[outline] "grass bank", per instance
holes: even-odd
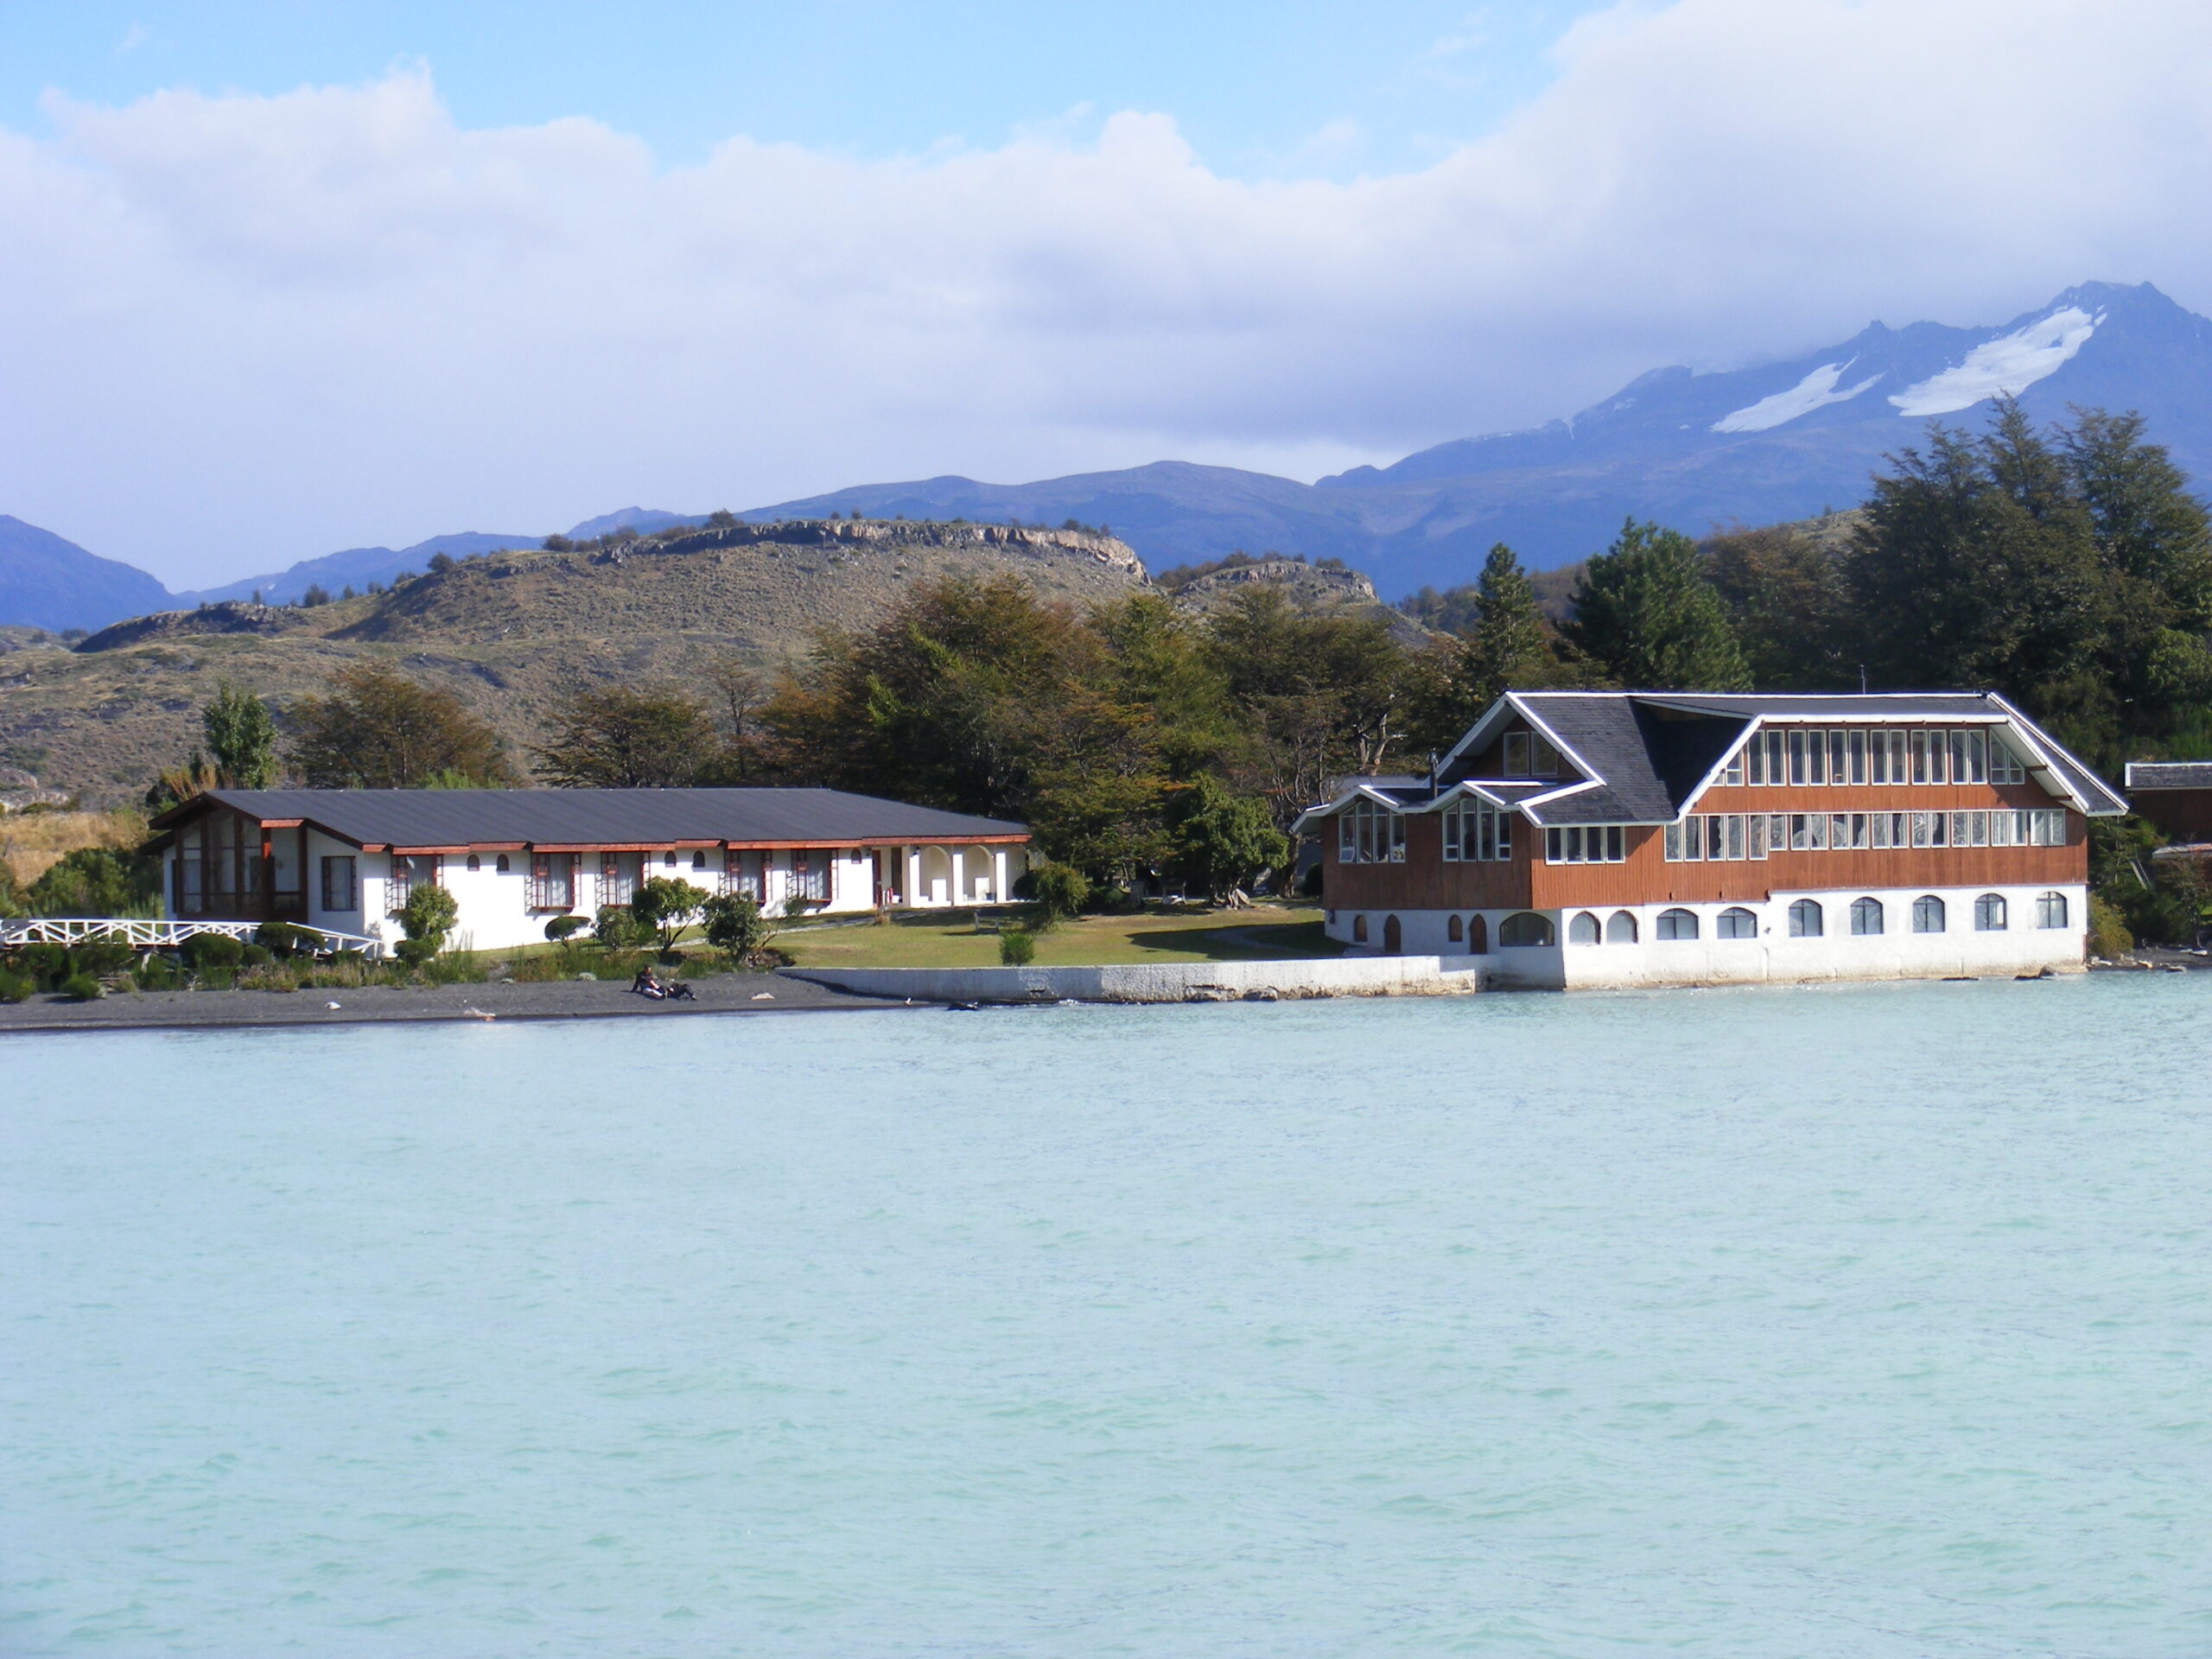
[[[1079,917],[1037,937],[1034,963],[1042,966],[1084,966],[1177,961],[1287,959],[1336,957],[1343,948],[1322,934],[1322,912],[1313,906],[1262,904],[1248,911],[1151,910],[1138,914]],[[773,943],[804,967],[990,967],[999,964],[999,921],[964,914],[954,918],[907,915],[883,924],[805,927],[779,931]]]
[[[0,816],[0,862],[7,865],[19,887],[27,889],[50,867],[73,851],[98,846],[128,851],[143,842],[149,833],[144,814],[129,810],[105,812],[37,809]]]

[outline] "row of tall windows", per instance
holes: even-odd
[[[1545,831],[1546,860],[1549,863],[1620,862],[1624,861],[1625,827],[1619,825],[1548,827]]]
[[[1507,861],[1512,857],[1512,812],[1477,798],[1448,807],[1442,816],[1442,858],[1446,861]]]
[[[2063,809],[2031,809],[1989,811],[1691,815],[1664,830],[1664,857],[1669,861],[1761,859],[1785,851],[2065,845],[2066,826]]]
[[[1405,834],[1402,816],[1387,807],[1363,798],[1338,815],[1339,832],[1338,860],[1346,863],[1403,862],[1405,858]]]
[[[1826,916],[1820,901],[1802,898],[1788,906],[1787,932],[1793,938],[1824,938]],[[1662,912],[1655,920],[1654,937],[1660,941],[1691,941],[1700,938],[1700,921],[1695,912],[1675,906]],[[1928,893],[1913,900],[1909,909],[1911,931],[1918,934],[1942,933],[1948,929],[1948,906],[1941,897]],[[1847,912],[1850,934],[1859,937],[1879,936],[1886,931],[1884,903],[1870,895],[1852,901]],[[1758,932],[1758,917],[1745,906],[1729,906],[1713,918],[1714,938],[1727,940],[1755,938]],[[1977,931],[2002,931],[2010,929],[2009,906],[2003,894],[1982,893],[1974,903],[1973,925]],[[2035,902],[2035,925],[2041,929],[2064,929],[2068,925],[2069,904],[2064,893],[2054,891],[2039,894]],[[1573,918],[1569,927],[1570,943],[1594,944],[1599,942],[1599,926],[1595,914],[1585,912]],[[1635,943],[1637,936],[1635,918],[1621,911],[1606,925],[1604,937],[1608,943]]]
[[[1980,730],[1776,728],[1758,732],[1726,762],[1722,782],[1754,786],[1935,784],[2018,784],[2025,780],[2024,765],[1997,733]]]

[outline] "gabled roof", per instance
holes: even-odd
[[[2141,790],[2212,789],[2212,761],[2187,762],[2128,762],[2125,770],[2125,786],[2131,791]]]
[[[945,811],[839,791],[806,788],[728,788],[724,789],[508,790],[217,790],[170,809],[154,820],[159,846],[175,825],[212,800],[260,822],[301,822],[363,847],[668,845],[721,842],[875,843],[1023,838],[1028,830],[1020,823]]]
[[[1662,823],[1679,817],[1715,779],[1722,764],[1751,730],[1766,726],[1830,723],[1987,725],[2005,729],[2037,781],[2090,816],[2114,816],[2127,810],[2125,800],[2046,733],[1994,693],[1736,694],[1613,691],[1509,691],[1494,702],[1439,765],[1439,781],[1450,786],[1478,782],[1486,792],[1501,785],[1471,777],[1470,758],[1488,750],[1501,728],[1517,718],[1550,740],[1569,771],[1559,779],[1542,780],[1515,802],[1535,823],[1549,825],[1616,823]]]

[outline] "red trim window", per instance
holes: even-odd
[[[537,854],[532,855],[531,907],[536,909],[565,912],[575,908],[577,860],[575,854]]]

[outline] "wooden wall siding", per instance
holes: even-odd
[[[2134,811],[2150,821],[2171,841],[2193,843],[2212,841],[2212,790],[2177,789],[2173,790],[2137,790],[2127,797]]]
[[[1758,786],[1715,785],[1696,798],[1688,810],[1694,813],[1936,810],[1977,810],[2003,808],[2048,810],[2065,804],[2035,783],[2016,785],[1867,785]]]
[[[1541,832],[1522,820],[1515,820],[1515,855],[1513,860],[1446,863],[1441,858],[1441,813],[1418,815],[1407,818],[1407,859],[1403,864],[1344,864],[1337,861],[1333,820],[1324,842],[1324,902],[1328,907],[1359,910],[1470,910],[1529,907],[1533,849],[1540,845]]]
[[[1539,865],[1535,872],[1530,908],[1559,909],[1674,902],[1764,901],[1772,892],[1856,888],[1870,891],[1914,888],[2080,884],[2087,879],[2087,845],[2079,816],[2069,814],[2068,846],[1782,852],[1762,861],[1671,863],[1665,861],[1662,830],[1630,830],[1627,860],[1617,865]]]
[[[1446,864],[1441,859],[1441,815],[1418,815],[1407,820],[1407,861],[1402,864],[1347,865],[1336,861],[1333,828],[1324,849],[1324,902],[1328,907],[1364,911],[1589,908],[1672,902],[1764,901],[1775,891],[2079,885],[2088,878],[2085,820],[2069,810],[2066,846],[1780,852],[1763,861],[1667,862],[1660,827],[1630,827],[1626,833],[1626,859],[1618,864],[1549,865],[1541,859],[1541,831],[1516,820],[1514,861]],[[1770,810],[1985,810],[1990,805],[2051,804],[2050,797],[2031,785],[2023,788],[1733,789],[1712,792],[1735,799],[1760,797]]]

